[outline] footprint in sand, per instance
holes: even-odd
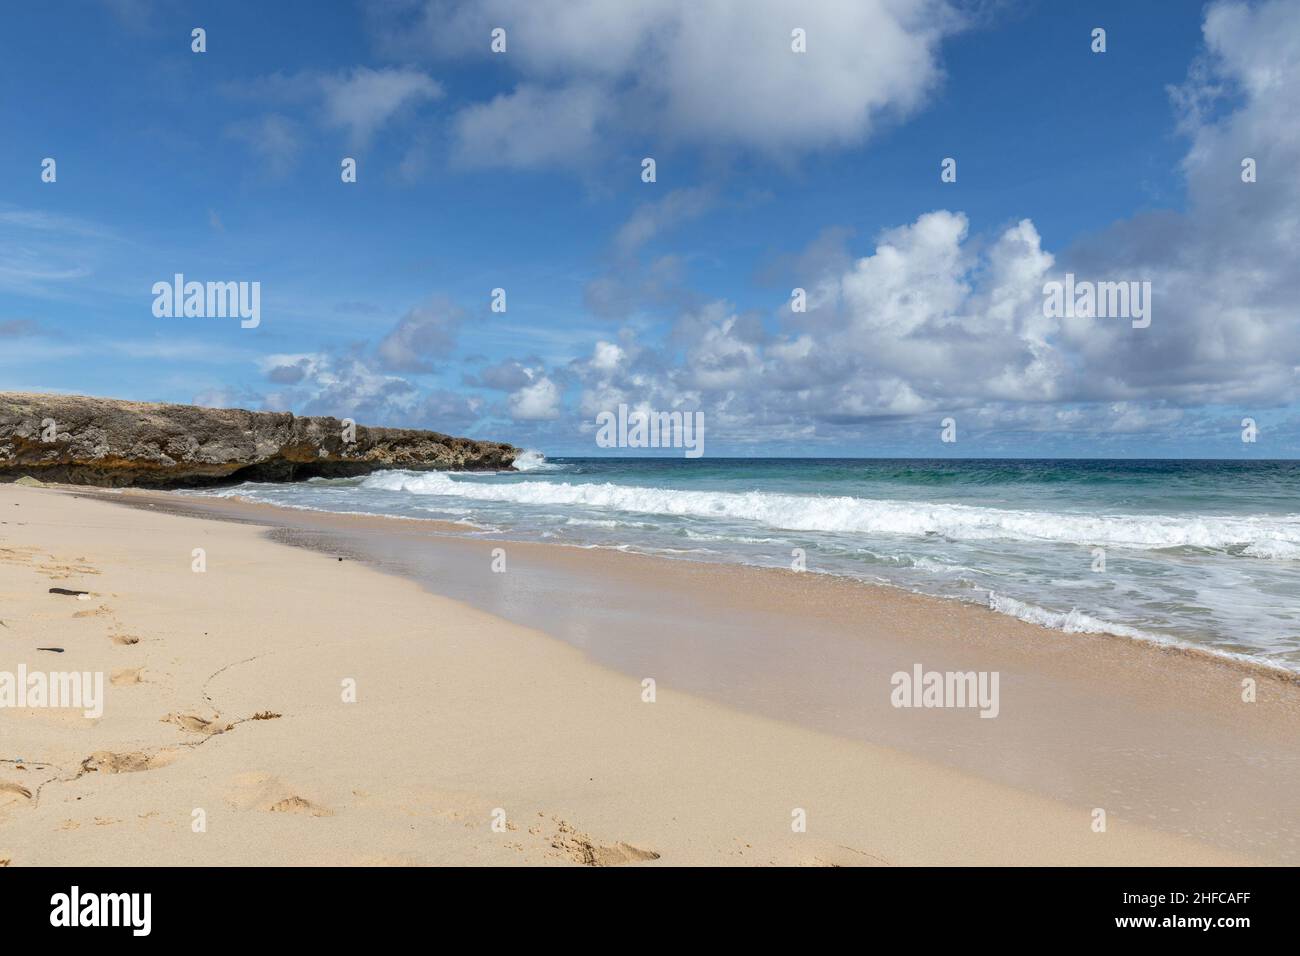
[[[19,565],[20,564],[30,564],[34,559],[36,554],[40,553],[39,549],[31,547],[16,547],[14,548],[0,548],[0,563]]]
[[[134,645],[139,643],[140,639],[138,636],[123,634],[110,635],[110,639],[116,644],[121,645]]]
[[[201,734],[210,736],[222,733],[230,729],[231,725],[227,723],[221,723],[217,717],[210,720],[191,714],[183,714],[171,713],[162,719],[163,722],[174,723],[187,732]]]
[[[279,800],[266,809],[270,812],[291,813],[316,817],[333,816],[332,811],[296,795]]]
[[[142,672],[143,668],[127,668],[112,670],[110,677],[110,683],[115,686],[122,686],[143,683]]]
[[[39,565],[39,570],[52,580],[64,580],[75,576],[91,574],[96,575],[101,573],[98,569],[82,564],[47,563]]]
[[[175,759],[176,753],[164,750],[152,754],[140,752],[117,753],[105,751],[97,751],[82,761],[82,770],[115,774],[120,773],[138,772],[155,769],[165,766]]]
[[[660,859],[660,853],[639,848],[627,843],[599,844],[586,835],[577,831],[564,821],[559,821],[558,831],[551,844],[553,848],[561,851],[571,859],[583,865],[601,867]]]
[[[227,797],[228,803],[240,810],[254,810],[320,817],[333,816],[333,810],[296,794],[292,788],[279,778],[269,773],[252,772],[238,775],[234,781],[234,787]]]
[[[0,809],[16,804],[28,801],[32,798],[32,792],[26,787],[16,783],[0,782]]]

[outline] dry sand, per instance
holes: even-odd
[[[963,864],[1227,864],[1271,861],[1267,852],[1214,845],[1136,823],[1112,807],[1105,833],[1093,832],[1091,808],[997,782],[899,750],[745,712],[659,682],[654,703],[644,703],[641,680],[600,664],[570,645],[359,563],[269,541],[260,527],[121,507],[57,490],[0,485],[0,671],[102,671],[107,701],[101,718],[55,709],[0,709],[0,862],[15,865],[267,864],[741,864],[856,865]],[[48,593],[51,586],[91,592],[88,600]],[[207,572],[191,570],[196,547],[206,551]],[[806,833],[791,829],[797,810],[806,813]],[[1242,734],[1267,732],[1244,720]]]

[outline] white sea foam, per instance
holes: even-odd
[[[549,472],[562,470],[562,465],[546,461],[544,454],[539,451],[528,449],[522,452],[512,465],[517,471],[526,472],[536,471],[541,472]]]
[[[1116,514],[1109,515],[1000,509],[959,504],[753,492],[696,491],[599,483],[586,484],[548,481],[490,482],[451,477],[443,473],[388,471],[368,476],[362,487],[465,499],[534,505],[578,506],[617,512],[741,520],[787,530],[914,537],[935,536],[961,541],[1005,540],[1144,550],[1176,548],[1237,549],[1249,557],[1300,560],[1300,515],[1247,517]]]
[[[1300,560],[1300,545],[1290,540],[1278,538],[1253,542],[1243,550],[1242,554],[1253,557],[1288,560]]]
[[[1105,621],[1073,609],[1067,612],[1057,612],[991,592],[989,596],[989,607],[997,612],[1009,615],[1025,621],[1067,633],[1108,634],[1136,639],[1168,643],[1167,639],[1130,627]]]
[[[1197,650],[1217,656],[1285,671],[1300,670],[1293,664],[1258,655],[1234,651],[1197,642],[1190,642],[1099,619],[1074,609],[1068,612],[1056,612],[989,591],[989,607],[994,611],[1012,616],[1024,621],[1067,633],[1102,634],[1123,637],[1158,644]]]

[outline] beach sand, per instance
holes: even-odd
[[[492,542],[437,535],[421,523],[285,513],[233,503],[190,505],[176,495],[100,495],[3,485],[0,497],[0,670],[103,672],[106,700],[101,718],[66,709],[0,709],[0,862],[12,865],[289,864],[650,865],[1242,864],[1296,862],[1299,687],[1285,675],[1104,636],[1063,635],[967,606],[822,578],[512,542],[506,574],[489,570]],[[992,667],[1002,673],[1000,715],[892,708],[888,675],[918,662],[927,668]],[[1241,702],[1245,678],[1256,680],[1258,700]],[[89,591],[88,599],[49,593],[50,587]],[[655,678],[655,701],[643,701],[645,677]],[[1106,810],[1106,832],[1094,832],[1095,809]],[[206,572],[192,570],[196,548],[205,551]],[[236,521],[197,518],[204,508]]]

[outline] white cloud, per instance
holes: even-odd
[[[753,384],[756,376],[760,371],[762,363],[758,344],[747,340],[739,333],[737,316],[732,315],[722,316],[723,308],[719,303],[706,310],[714,315],[705,316],[699,341],[687,352],[688,367],[691,371],[690,385],[705,390],[719,390],[744,387]]]
[[[511,416],[516,420],[525,421],[549,420],[559,417],[560,410],[561,392],[558,386],[549,378],[543,375],[510,395],[508,405]]]
[[[515,391],[531,382],[534,374],[534,369],[517,360],[509,359],[481,368],[476,375],[466,376],[465,381],[468,385],[506,391]]]
[[[488,102],[465,107],[454,119],[454,158],[462,164],[502,167],[525,168],[544,165],[573,156],[589,155],[593,151],[597,124],[604,114],[606,103],[598,90],[590,86],[574,85],[552,90],[524,84],[509,94],[502,94]]]
[[[352,144],[363,145],[404,106],[438,99],[444,94],[441,85],[423,73],[409,68],[372,69],[365,67],[356,67],[346,74],[318,77],[324,99],[323,105],[327,124],[347,130]]]
[[[1150,212],[1119,223],[1058,256],[1059,266],[1082,276],[1147,278],[1153,283],[1155,317],[1146,334],[1129,338],[1116,326],[1067,324],[1060,345],[1087,360],[1095,377],[1109,379],[1120,398],[1153,397],[1183,403],[1278,403],[1297,399],[1296,365],[1300,364],[1300,336],[1296,332],[1296,302],[1300,300],[1300,182],[1292,172],[1300,166],[1300,142],[1294,118],[1300,113],[1300,6],[1283,1],[1248,6],[1232,2],[1208,8],[1203,26],[1207,52],[1173,96],[1191,143],[1182,163],[1189,193],[1185,212]],[[1258,182],[1241,182],[1241,161],[1248,156],[1257,161]]]
[[[396,325],[379,343],[376,350],[380,364],[385,370],[409,372],[431,372],[439,360],[445,359],[455,344],[457,333],[464,316],[461,309],[445,298],[435,297],[428,302],[409,310]]]
[[[1215,5],[1205,15],[1206,56],[1176,95],[1190,144],[1182,166],[1189,187],[1186,211],[1145,213],[1054,254],[1046,249],[1031,219],[1022,219],[988,235],[974,235],[964,213],[938,209],[881,234],[868,255],[851,258],[824,249],[795,259],[808,292],[809,312],[776,309],[766,330],[722,301],[684,311],[668,344],[640,349],[617,364],[584,360],[569,366],[582,387],[581,410],[644,400],[662,408],[693,402],[722,412],[711,427],[770,437],[819,422],[841,425],[961,412],[964,421],[1043,430],[1093,429],[1105,433],[1159,432],[1174,422],[1190,429],[1182,409],[1216,403],[1260,410],[1300,400],[1300,347],[1296,303],[1300,301],[1300,182],[1290,173],[1300,166],[1300,141],[1293,118],[1300,113],[1300,6],[1278,2],[1255,6]],[[1094,281],[1152,282],[1152,326],[1136,330],[1126,318],[1049,319],[1043,316],[1043,284],[1067,271]],[[1258,160],[1259,182],[1242,183],[1239,162],[1247,155]],[[628,235],[653,234],[653,215]]]
[[[1188,183],[1185,210],[1144,213],[1064,249],[1048,250],[1029,217],[978,232],[960,210],[933,209],[882,233],[857,256],[825,238],[793,263],[808,294],[809,312],[793,314],[786,304],[761,317],[721,302],[676,304],[681,279],[667,256],[662,276],[630,265],[587,295],[623,317],[649,302],[672,303],[679,317],[669,338],[654,343],[641,325],[563,348],[577,359],[548,371],[538,359],[512,360],[482,370],[475,384],[506,392],[505,410],[519,423],[558,420],[567,388],[584,417],[623,402],[663,409],[704,408],[714,435],[770,441],[844,435],[843,427],[958,415],[965,435],[977,427],[1070,434],[1157,435],[1175,425],[1186,436],[1209,420],[1185,411],[1203,405],[1244,403],[1253,411],[1297,400],[1300,344],[1295,303],[1300,301],[1300,149],[1294,118],[1300,114],[1300,6],[1278,2],[1255,5],[1216,4],[1205,13],[1206,54],[1174,96],[1189,145],[1181,167]],[[932,42],[917,43],[916,4],[889,4],[899,30],[916,32],[902,47],[924,52],[910,72],[899,67],[854,113],[854,96],[820,75],[838,109],[794,118],[737,115],[715,123],[702,119],[751,89],[714,91],[710,75],[694,77],[708,102],[682,105],[674,96],[677,42],[689,50],[696,39],[679,35],[686,5],[660,0],[629,9],[626,20],[603,19],[582,0],[561,7],[542,0],[525,9],[503,0],[489,0],[482,9],[455,14],[473,26],[484,9],[511,29],[511,65],[527,78],[514,92],[462,114],[456,125],[465,160],[492,153],[506,166],[538,165],[598,146],[606,130],[635,112],[648,130],[676,128],[683,137],[763,147],[786,140],[796,149],[866,136],[884,109],[914,109],[937,74]],[[1044,282],[1068,271],[1089,280],[1151,281],[1155,297],[1151,327],[1136,330],[1125,319],[1047,319],[1042,312]],[[633,261],[655,236],[713,201],[709,194],[678,191],[639,209],[614,238],[614,253]],[[390,368],[423,367],[450,344],[456,325],[417,315],[403,320],[377,351]],[[342,399],[350,388],[392,410],[418,401],[409,384],[333,358],[333,367],[308,375],[322,394]],[[713,31],[721,63],[756,41],[752,34]],[[1259,182],[1241,183],[1240,160],[1247,155],[1258,160]],[[576,10],[597,18],[571,34],[560,28]],[[452,16],[440,41],[450,43],[465,24]],[[714,23],[721,15],[710,6],[689,29]],[[810,57],[824,31],[809,28]],[[879,17],[886,4],[863,3],[861,9]],[[844,63],[845,77],[858,77],[859,64]],[[854,38],[852,57],[870,58]],[[799,19],[815,25],[821,10]],[[565,114],[574,96],[583,108]]]
[[[634,4],[611,4],[606,0],[427,0],[411,18],[409,5],[372,7],[372,22],[390,52],[492,57],[493,68],[513,70],[520,83],[515,92],[466,108],[458,118],[459,156],[468,161],[513,166],[588,159],[597,140],[616,130],[693,144],[749,147],[776,156],[863,142],[883,120],[918,110],[943,77],[937,54],[941,40],[962,27],[961,18],[946,0],[824,0],[811,4],[794,0],[642,0]],[[489,31],[499,26],[508,30],[508,53],[495,56],[489,52]],[[807,31],[807,53],[791,52],[791,32],[796,27]]]
[[[662,231],[702,215],[712,207],[714,199],[712,190],[701,187],[672,190],[659,200],[641,204],[618,231],[615,237],[615,245],[623,255],[634,252]]]
[[[590,364],[595,371],[603,373],[613,372],[625,358],[625,352],[618,345],[605,341],[598,341],[594,349]]]
[[[202,404],[219,405],[234,404],[256,409],[292,410],[305,415],[331,415],[373,425],[425,428],[461,435],[478,423],[482,407],[481,400],[442,389],[422,389],[407,379],[375,368],[373,358],[356,349],[340,351],[267,355],[257,363],[273,388],[262,394],[244,390],[210,389],[195,400]]]
[[[410,67],[374,68],[359,66],[333,73],[308,70],[290,74],[277,73],[225,85],[227,95],[275,108],[260,117],[238,121],[228,127],[227,133],[246,142],[271,165],[273,174],[282,175],[294,167],[305,137],[302,123],[284,114],[290,110],[301,111],[325,128],[343,130],[350,148],[363,149],[377,133],[404,111],[412,111],[422,104],[440,99],[444,94],[443,86],[425,73]]]

